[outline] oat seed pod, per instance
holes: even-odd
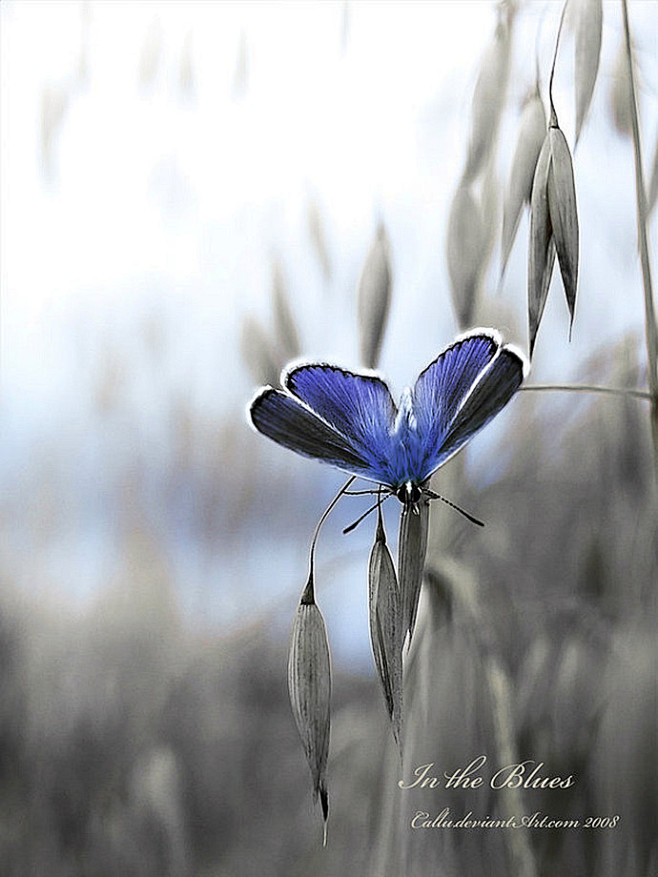
[[[274,318],[275,334],[277,345],[283,357],[284,361],[288,361],[300,355],[301,346],[295,320],[290,306],[288,294],[280,263],[275,261],[272,267],[272,302]]]
[[[473,325],[481,279],[485,266],[486,240],[487,234],[480,207],[468,182],[463,178],[454,196],[448,221],[447,242],[446,250],[453,305],[460,329],[467,329]]]
[[[403,623],[402,638],[409,634],[409,647],[415,624],[422,583],[428,536],[429,504],[423,497],[416,506],[406,504],[401,513],[398,546],[398,575]]]
[[[612,83],[609,95],[609,102],[614,124],[617,130],[621,135],[630,137],[632,132],[632,100],[630,80],[630,74],[625,46],[623,40],[620,43],[612,73]]]
[[[574,176],[570,151],[563,133],[558,126],[556,116],[552,113],[551,123],[540,152],[535,173],[531,198],[531,213],[528,270],[528,303],[530,356],[533,352],[536,336],[543,313],[554,267],[556,251],[570,315],[570,330],[573,323],[577,290],[579,247],[579,231]]]
[[[470,179],[474,178],[484,166],[495,142],[508,81],[510,52],[510,27],[504,10],[495,29],[494,38],[484,53],[474,91],[472,106],[472,127],[465,175]]]
[[[313,572],[311,568],[308,582],[296,611],[293,623],[288,664],[288,683],[290,700],[293,714],[304,748],[312,777],[315,800],[319,795],[325,826],[325,841],[328,812],[328,797],[326,783],[326,773],[330,733],[331,668],[328,639],[324,619],[315,601],[313,591]]]
[[[483,247],[481,267],[481,279],[484,275],[490,262],[496,242],[496,238],[500,227],[502,218],[501,211],[502,195],[501,186],[493,162],[490,162],[482,176],[480,196],[480,211],[483,233]]]
[[[550,166],[550,139],[546,133],[536,166],[531,197],[531,212],[528,269],[528,306],[529,328],[529,350],[532,357],[537,333],[545,305],[554,265],[555,255],[548,203],[548,178]]]
[[[275,346],[266,330],[256,318],[247,315],[243,323],[241,337],[241,350],[244,361],[256,382],[273,386],[278,384],[281,368],[281,363]]]
[[[361,360],[364,366],[375,369],[378,365],[381,348],[386,328],[391,296],[390,246],[384,225],[380,223],[364,264],[359,282],[357,298],[360,351]]]
[[[549,133],[551,161],[548,177],[548,204],[553,235],[562,279],[570,315],[570,331],[573,324],[576,300],[579,256],[579,229],[574,176],[571,154],[565,136],[559,127],[551,126]]]
[[[332,273],[332,268],[329,251],[327,244],[324,222],[317,201],[313,198],[308,202],[307,215],[307,223],[309,233],[313,247],[325,280],[329,280]]]
[[[578,0],[577,18],[575,32],[575,77],[576,99],[576,128],[575,141],[577,144],[590,104],[598,73],[601,49],[603,12],[602,7],[602,0]]]
[[[511,172],[504,205],[502,241],[502,273],[505,270],[518,227],[524,204],[529,203],[531,197],[534,176],[539,156],[546,134],[547,125],[545,111],[538,89],[535,90],[526,101],[521,117],[518,136],[511,167]]]
[[[401,747],[403,696],[402,649],[404,635],[403,618],[400,609],[400,593],[394,564],[386,540],[381,511],[379,507],[377,528],[369,562],[369,610],[371,643],[377,672],[381,683],[396,743]]]

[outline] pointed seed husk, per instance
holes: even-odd
[[[455,192],[449,216],[447,236],[447,258],[453,305],[459,326],[464,329],[472,326],[477,303],[480,281],[484,268],[485,230],[480,207],[473,194],[471,186],[463,179]]]
[[[272,268],[272,299],[276,342],[284,360],[288,361],[300,355],[301,346],[295,320],[290,305],[289,298],[280,262],[274,261]]]
[[[481,276],[485,273],[489,264],[495,244],[497,231],[500,227],[501,217],[501,205],[502,199],[501,186],[493,162],[490,162],[483,174],[480,195],[480,212],[483,231],[483,247],[481,261]]]
[[[537,161],[546,135],[546,115],[539,93],[536,89],[526,102],[521,117],[518,136],[511,168],[511,172],[504,205],[502,243],[502,270],[504,273],[518,227],[524,204],[530,200]]]
[[[429,512],[429,503],[422,498],[415,509],[410,505],[405,505],[401,514],[398,547],[398,577],[403,620],[402,637],[409,636],[408,645],[409,647],[415,624],[422,583],[427,544]]]
[[[632,97],[628,59],[623,39],[620,43],[612,73],[612,83],[609,98],[614,125],[621,135],[630,137],[632,133]]]
[[[570,150],[563,132],[558,127],[550,127],[549,136],[551,152],[551,161],[548,179],[548,204],[553,235],[562,279],[570,315],[570,324],[573,324],[576,300],[579,257],[579,228],[573,167]]]
[[[538,158],[533,181],[530,209],[530,231],[528,269],[528,307],[530,356],[532,356],[537,333],[543,313],[550,284],[554,261],[554,254],[552,242],[552,231],[548,201],[548,181],[551,162],[550,136],[547,132]]]
[[[315,199],[311,199],[308,204],[307,219],[309,234],[319,263],[324,277],[327,280],[331,277],[332,271],[331,261],[325,233],[324,223],[318,203]]]
[[[359,336],[361,361],[368,368],[377,368],[386,327],[390,304],[391,288],[390,246],[384,225],[380,224],[365,261],[359,282],[357,298]]]
[[[401,746],[403,695],[402,650],[404,632],[402,615],[400,611],[400,594],[394,564],[386,540],[380,509],[377,528],[369,562],[369,612],[371,641],[376,668],[381,683],[394,736],[397,743]]]
[[[603,12],[602,7],[602,0],[580,0],[578,11],[575,34],[575,78],[576,100],[576,133],[575,140],[577,144],[590,105],[598,73],[601,49]]]
[[[326,775],[330,733],[331,668],[327,632],[322,614],[307,588],[296,611],[293,624],[288,661],[288,684],[291,707],[304,748],[312,777],[314,797],[320,798],[325,824],[328,816],[328,802]]]
[[[484,53],[474,91],[472,106],[472,127],[465,175],[470,179],[474,178],[484,166],[495,143],[508,82],[510,51],[510,27],[503,16],[497,24],[494,37]]]
[[[268,333],[260,322],[252,316],[247,316],[243,323],[241,337],[241,352],[246,365],[256,382],[273,386],[278,384],[281,368],[281,361],[278,355],[277,350]]]

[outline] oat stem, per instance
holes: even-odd
[[[340,499],[356,479],[356,476],[351,476],[331,501],[320,518],[313,534],[310,551],[308,579],[301,597],[301,603],[306,604],[311,604],[315,603],[314,588],[314,566],[315,550],[318,537],[321,527],[328,515]]]
[[[568,0],[563,5],[556,41],[549,83],[550,122],[550,126],[557,127],[557,117],[554,105],[553,96],[553,83],[559,46]]]
[[[627,0],[622,0],[622,4],[625,44],[629,74],[632,134],[635,168],[638,240],[644,291],[645,317],[645,329],[648,370],[648,380],[651,402],[651,429],[653,441],[655,472],[658,478],[658,404],[657,329],[652,284],[652,276],[647,232],[648,216],[641,150],[639,120]]]
[[[652,394],[646,391],[621,388],[614,388],[591,385],[583,385],[575,384],[571,385],[563,384],[532,384],[520,387],[520,391],[556,391],[605,394],[619,396],[631,397],[651,401],[653,400]]]

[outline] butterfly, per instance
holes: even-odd
[[[512,345],[504,345],[496,330],[478,329],[458,337],[421,372],[412,388],[406,388],[396,406],[387,383],[373,371],[352,372],[327,363],[309,363],[287,366],[281,377],[282,388],[261,387],[249,405],[249,417],[256,430],[280,445],[306,457],[313,458],[382,486],[389,496],[394,495],[406,506],[416,506],[424,492],[435,498],[425,485],[429,478],[505,407],[521,384],[527,371],[527,359]]]

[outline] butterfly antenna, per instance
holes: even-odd
[[[426,488],[425,488],[424,492],[431,500],[440,500],[461,514],[472,523],[483,528],[486,524],[475,517],[453,502],[442,496]]]
[[[351,524],[342,530],[343,534],[346,534],[352,531],[369,515],[379,507],[393,494],[389,493],[383,500],[380,496],[377,501],[377,502]]]

